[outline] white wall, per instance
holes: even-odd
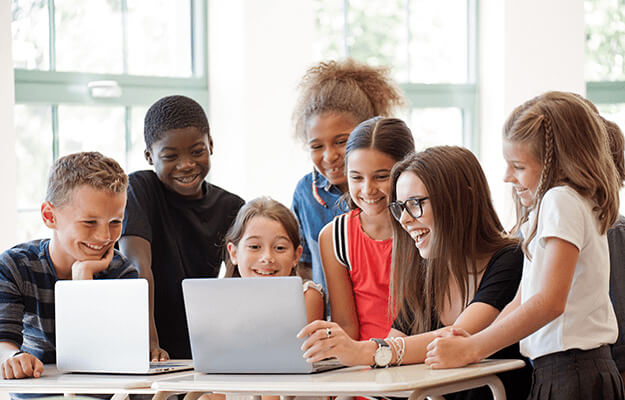
[[[0,144],[0,186],[2,194],[0,198],[0,249],[4,249],[14,245],[16,240],[17,213],[16,208],[16,170],[14,112],[14,82],[13,63],[11,53],[12,36],[11,31],[11,1],[0,1]]]
[[[498,211],[508,227],[512,221],[509,188],[501,181],[505,165],[501,152],[501,128],[505,120],[514,107],[535,96],[550,90],[570,91],[585,95],[584,65],[585,33],[583,0],[505,0],[481,0],[480,5],[480,21],[481,111],[482,131],[481,160],[491,187]]]
[[[289,176],[301,177],[312,168],[308,154],[293,137],[291,114],[295,101],[297,82],[312,63],[313,12],[311,0],[269,0],[260,2],[241,0],[211,0],[209,4],[209,21],[210,123],[215,142],[215,150],[210,178],[212,182],[238,194],[247,200],[267,194],[289,206],[297,179],[283,179],[282,171],[290,171]]]

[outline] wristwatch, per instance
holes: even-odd
[[[378,347],[375,352],[374,357],[374,364],[371,366],[374,368],[379,368],[388,367],[392,359],[393,355],[392,351],[389,345],[385,340],[378,338],[372,338],[369,340],[378,344]]]

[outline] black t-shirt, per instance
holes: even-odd
[[[524,256],[520,246],[515,245],[503,248],[496,252],[490,260],[487,265],[474,297],[471,303],[479,302],[491,305],[501,311],[515,297],[521,279]],[[504,373],[498,375],[504,385],[508,399],[526,399],[531,385],[531,368],[527,361],[525,368]],[[489,388],[485,387],[444,396],[445,398],[462,399],[488,399],[493,397]],[[526,359],[520,354],[518,342],[499,351],[488,358],[507,359]],[[407,334],[411,332],[411,323],[398,317],[393,324],[393,328]],[[435,315],[433,326],[442,328],[442,324]]]
[[[153,171],[139,171],[129,175],[128,199],[124,221],[122,235],[142,237],[150,242],[155,289],[154,308],[155,321],[161,347],[169,352],[170,357],[177,359],[190,359],[191,354],[182,293],[181,281],[186,278],[213,278],[218,275],[223,255],[223,238],[244,202],[240,197],[206,182],[202,183],[203,195],[201,199],[187,199],[165,188]]]

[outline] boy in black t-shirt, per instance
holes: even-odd
[[[150,330],[151,358],[155,361],[171,358],[190,359],[191,353],[182,294],[181,281],[186,278],[217,277],[221,265],[223,238],[244,201],[239,197],[203,180],[209,172],[213,144],[206,115],[200,105],[193,100],[183,96],[170,96],[161,99],[151,106],[145,117],[144,135],[146,144],[145,157],[149,164],[154,166],[154,172],[148,170],[134,172],[129,176],[128,199],[120,244],[120,250],[140,268],[140,276],[147,279],[150,285]]]

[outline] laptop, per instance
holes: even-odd
[[[184,300],[194,366],[196,371],[210,373],[308,373],[343,367],[336,359],[322,361],[315,365],[305,362],[301,348],[304,339],[299,339],[295,336],[307,323],[306,313],[301,279],[297,277],[274,277],[266,278],[185,279],[182,283]]]
[[[78,281],[66,280],[58,281],[55,286],[55,316],[57,368],[63,372],[112,373],[125,374],[152,374],[193,369],[190,360],[150,363],[148,301],[148,282],[144,279],[111,279],[109,280],[84,280]]]

